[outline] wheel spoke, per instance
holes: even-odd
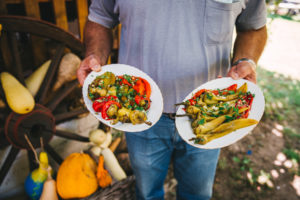
[[[88,112],[89,111],[85,108],[81,109],[80,109],[65,113],[61,113],[61,114],[54,115],[56,124],[60,123],[64,121],[69,120],[81,114]]]
[[[9,153],[4,162],[0,171],[0,187],[5,178],[10,168],[14,161],[20,150],[21,149],[18,149],[12,146]]]
[[[29,164],[30,171],[32,171],[38,167],[38,163],[37,165],[34,154],[31,150],[28,150],[27,153]]]
[[[0,149],[4,149],[5,147],[9,146],[9,142],[7,140],[5,136],[4,129],[4,128],[1,127],[0,130]]]
[[[63,161],[63,160],[59,154],[57,154],[57,153],[50,145],[46,144],[45,147],[45,149],[54,160],[60,165]]]
[[[66,44],[60,44],[54,56],[45,77],[43,81],[35,98],[37,103],[43,104],[46,98],[46,96],[49,90],[50,86],[51,83],[57,70],[60,63],[62,57],[64,53],[65,45]]]
[[[0,108],[0,120],[4,121],[5,119],[5,115],[6,117],[5,113],[2,113]]]
[[[81,136],[77,134],[64,131],[60,130],[56,130],[56,131],[55,135],[61,137],[68,139],[79,141],[84,142],[89,142],[89,138],[87,137]]]
[[[18,42],[16,37],[16,33],[14,32],[9,32],[8,34],[10,42],[12,49],[12,53],[14,62],[14,66],[13,70],[14,74],[21,83],[25,86],[24,78],[23,73],[22,66],[21,62],[22,64],[20,53],[18,47]]]
[[[74,81],[69,82],[66,86],[58,90],[54,95],[54,98],[45,106],[47,107],[51,110],[53,111],[62,100],[66,97],[78,86],[78,81],[76,80],[72,80]]]
[[[2,89],[2,85],[1,83],[0,90],[0,98],[4,101],[6,102],[6,100],[3,88]]]

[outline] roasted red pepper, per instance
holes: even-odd
[[[195,106],[197,102],[195,101],[197,100],[192,99],[187,100],[189,101],[190,105],[194,106],[194,104]]]
[[[151,92],[151,87],[149,83],[146,79],[140,78],[144,84],[145,90],[145,94],[147,98],[150,98],[151,94],[152,90]]]
[[[118,108],[121,108],[120,102],[119,104],[118,102],[114,100],[110,100],[108,101],[103,105],[102,112],[102,118],[106,120],[110,119],[110,118],[107,114],[107,112],[111,105],[114,104],[118,106]]]
[[[232,91],[236,91],[237,87],[237,84],[234,84],[230,86],[225,90]]]
[[[120,80],[120,85],[125,85],[132,86],[132,84],[127,81],[129,80],[127,80],[122,76],[118,76],[118,77],[121,81]]]
[[[142,107],[146,110],[148,110],[150,107],[151,102],[149,98],[147,97],[143,97],[139,95],[137,95],[136,94],[135,99],[136,104]]]
[[[94,101],[92,106],[95,111],[98,112],[102,112],[102,109],[105,103],[110,100],[115,100],[118,98],[115,96],[106,96],[104,97],[100,97],[98,98]]]
[[[232,91],[236,92],[237,86],[237,84],[234,84],[225,89],[219,90],[213,90],[212,93],[216,95],[220,94],[218,93],[221,92],[222,92],[222,95],[226,95],[230,92],[227,91]]]
[[[203,93],[208,90],[204,89],[202,89],[197,92],[195,94],[192,99],[196,99],[198,97]]]
[[[134,90],[140,95],[144,95],[145,93],[145,86],[140,77],[138,77],[138,79],[133,87]]]
[[[239,99],[236,104],[235,106],[239,109],[246,107],[248,107],[250,108],[243,113],[242,114],[240,117],[243,118],[247,118],[251,109],[252,103],[254,98],[252,94],[248,94],[244,96],[243,95],[242,99]]]

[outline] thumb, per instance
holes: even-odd
[[[92,70],[97,72],[101,70],[101,67],[98,60],[95,56],[91,56],[89,60],[89,64],[88,65]]]
[[[244,78],[251,74],[252,72],[252,68],[247,65],[242,65],[242,63],[241,63],[237,65],[232,67],[233,68],[229,71],[228,75],[232,77],[232,78],[236,80],[239,79]]]

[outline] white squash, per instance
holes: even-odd
[[[113,152],[108,148],[103,148],[101,154],[103,155],[104,159],[105,168],[111,172],[112,177],[117,180],[119,181],[125,179],[127,177],[125,172],[124,171],[121,167]]]
[[[109,131],[107,134],[106,132],[106,138],[104,142],[100,144],[100,147],[103,148],[108,148],[112,141],[112,135]]]
[[[59,66],[57,75],[57,79],[53,87],[53,91],[55,91],[59,89],[64,83],[74,80],[77,76],[76,75],[77,69],[78,69],[81,62],[81,59],[76,55],[72,53],[68,53],[63,56]]]
[[[97,145],[101,145],[104,141],[105,143],[106,137],[107,139],[107,135],[103,130],[99,129],[94,130],[90,131],[89,138],[89,140],[93,143]]]
[[[99,157],[101,154],[101,148],[98,146],[93,146],[90,150],[95,156]]]

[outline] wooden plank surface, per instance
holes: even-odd
[[[40,13],[39,4],[38,0],[24,0],[24,4],[26,13],[26,15],[30,17],[34,17],[40,19]]]
[[[77,7],[78,19],[78,24],[80,35],[81,41],[83,41],[84,29],[87,19],[88,13],[88,4],[87,0],[76,0]]]
[[[0,15],[4,15],[7,14],[7,10],[5,1],[1,0],[0,1]]]
[[[56,25],[65,30],[68,30],[67,16],[66,13],[66,5],[64,0],[54,0],[52,1],[53,5],[54,13],[56,21]]]
[[[22,3],[25,1],[23,0],[0,0],[1,1],[3,1],[7,3],[8,4],[13,4]],[[38,2],[50,2],[53,0],[38,0]],[[67,1],[73,1],[71,0],[64,0]]]
[[[34,65],[37,66],[41,64],[46,58],[45,59],[45,54],[46,48],[44,42],[41,38],[35,36],[31,36],[32,49],[32,53],[34,58]],[[27,16],[36,18],[40,19],[40,14],[39,1],[37,0],[24,0],[24,5],[26,13]]]

